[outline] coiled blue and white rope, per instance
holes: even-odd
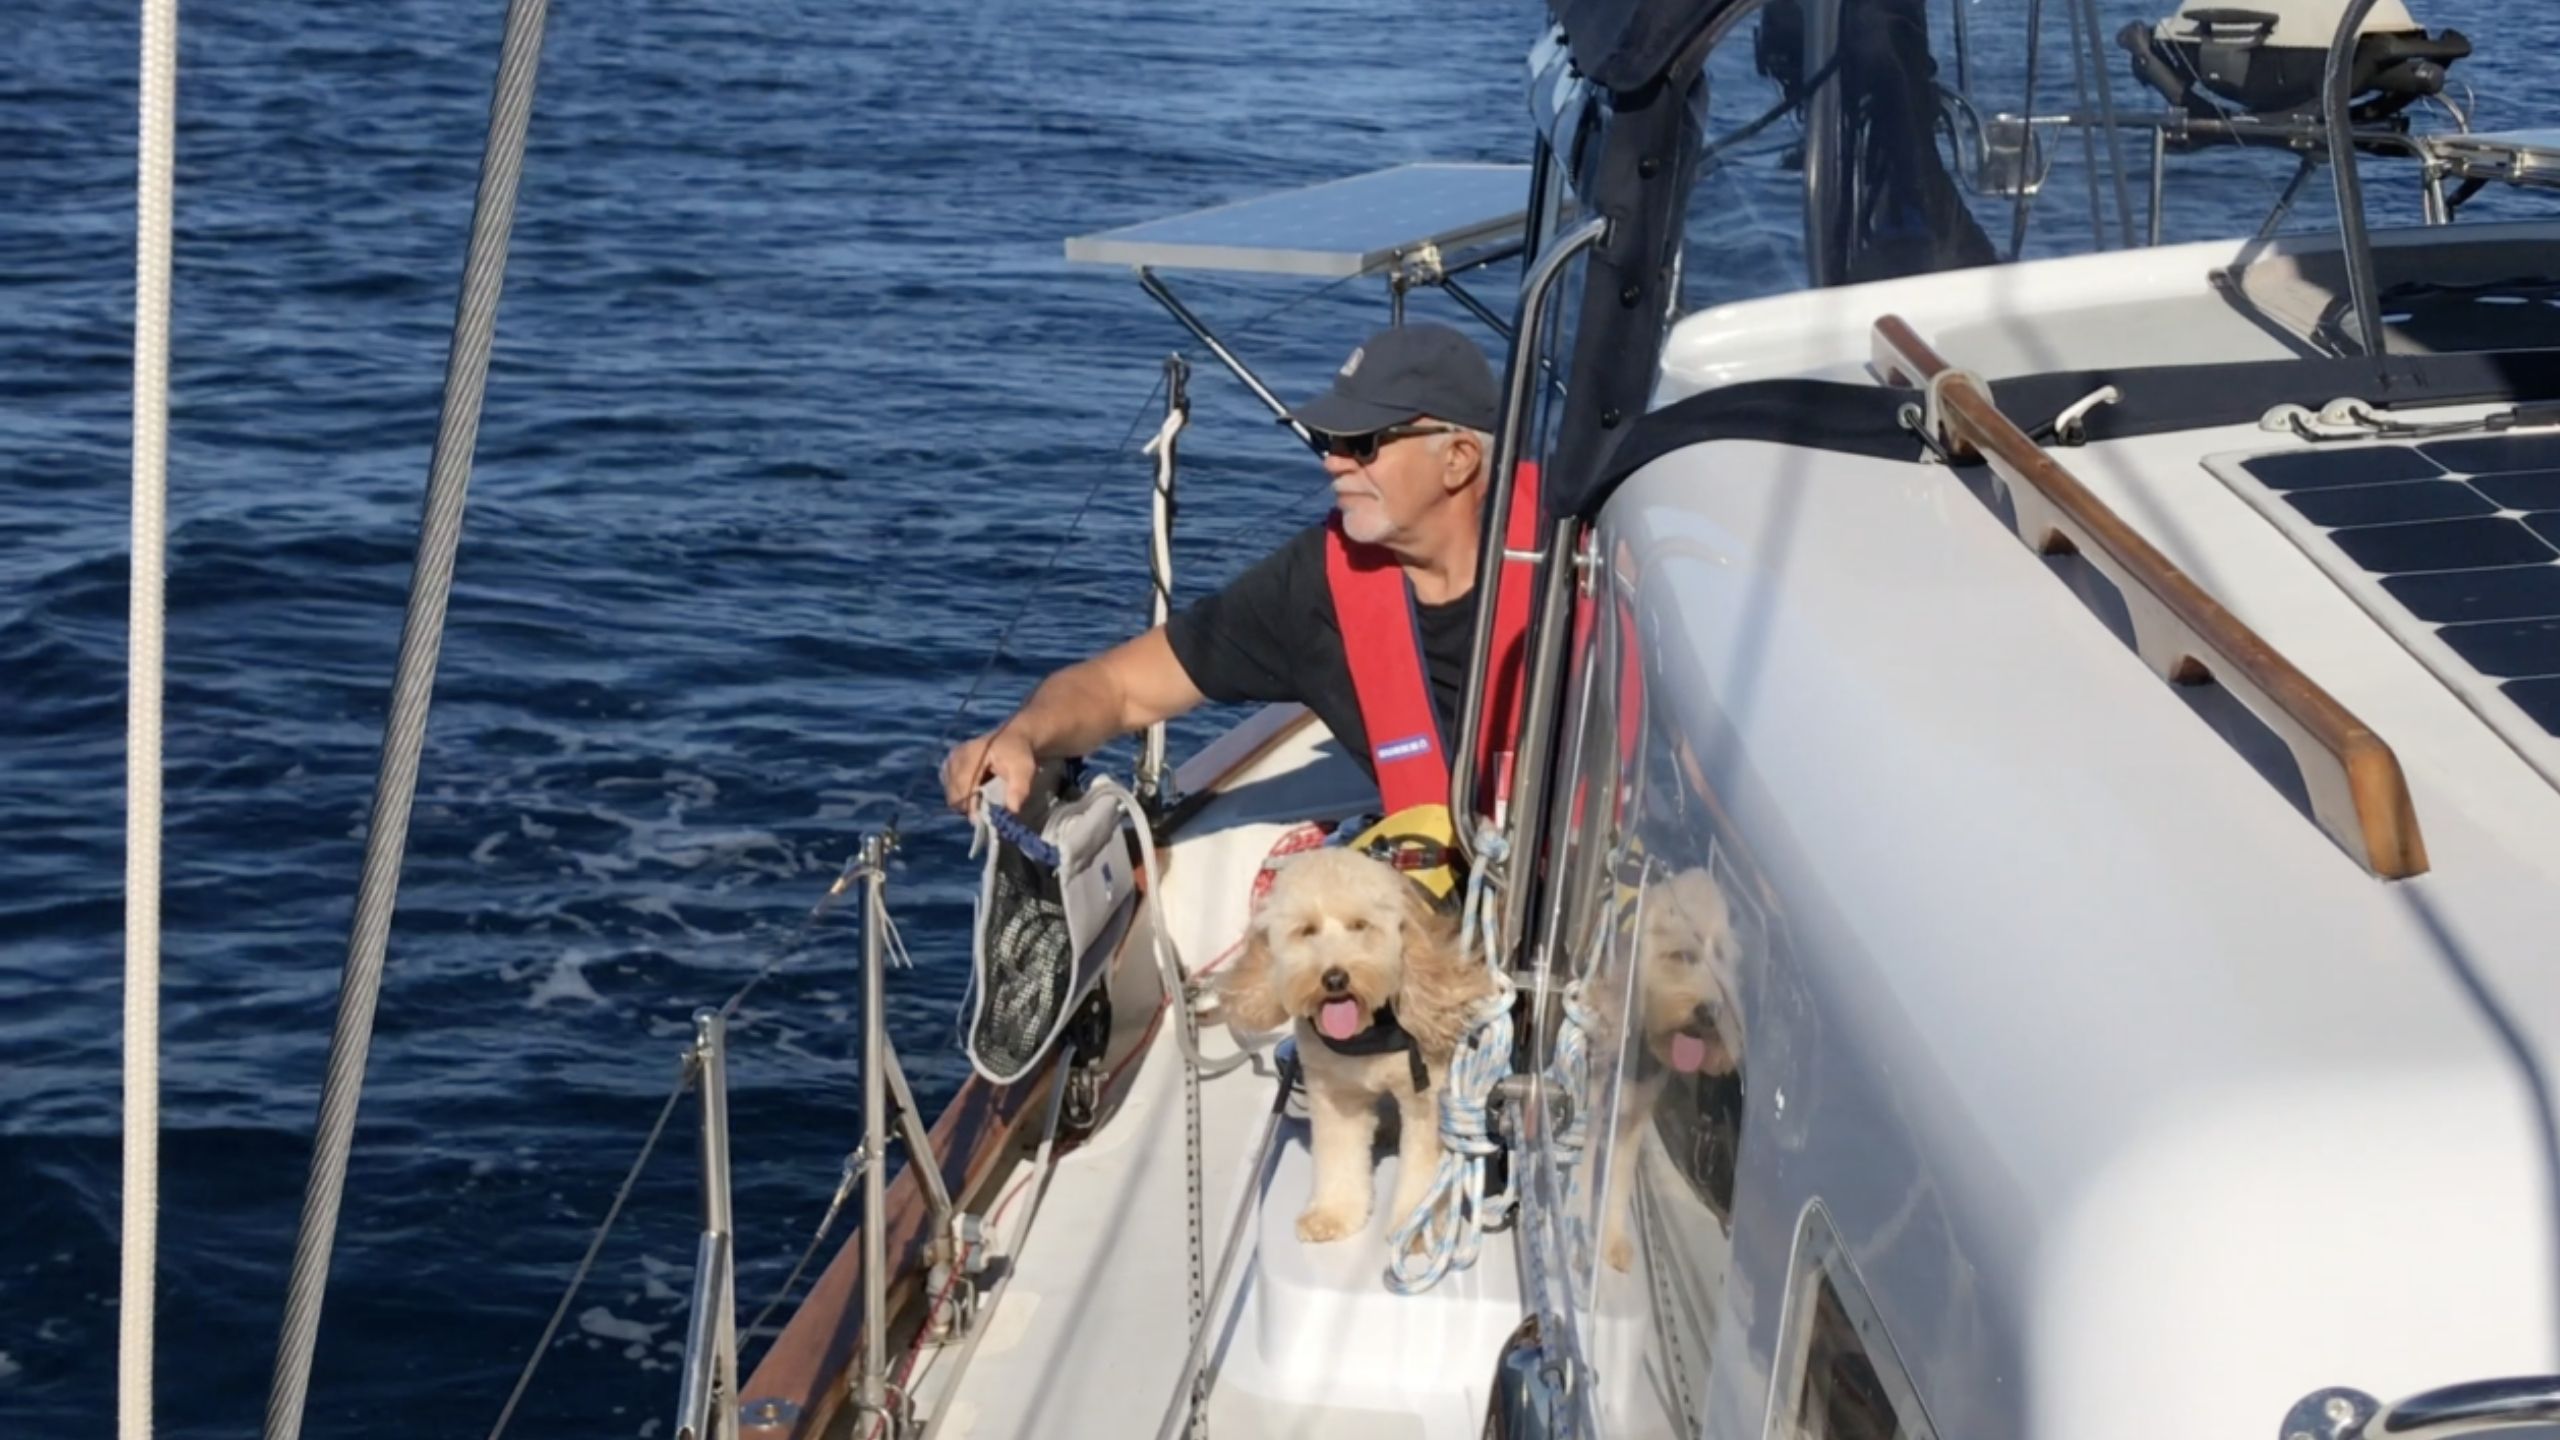
[[[1496,1194],[1486,1195],[1487,1162],[1500,1151],[1491,1116],[1493,1096],[1512,1064],[1514,986],[1496,963],[1488,871],[1504,857],[1504,841],[1489,829],[1477,839],[1477,864],[1470,876],[1461,923],[1461,946],[1488,967],[1496,988],[1477,1004],[1441,1089],[1439,1131],[1443,1153],[1430,1188],[1413,1213],[1400,1221],[1390,1236],[1387,1284],[1400,1295],[1428,1290],[1453,1271],[1471,1267],[1477,1258],[1483,1232],[1501,1223],[1513,1209],[1517,1196],[1508,1184]]]

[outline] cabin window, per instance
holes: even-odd
[[[1772,1411],[1771,1440],[1935,1440],[1935,1435],[1865,1286],[1840,1247],[1825,1211],[1818,1202],[1808,1208],[1799,1232],[1785,1362],[1779,1371],[1779,1403]]]

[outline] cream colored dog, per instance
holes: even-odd
[[[1486,971],[1462,957],[1453,923],[1431,907],[1419,888],[1379,861],[1345,848],[1306,852],[1280,866],[1263,907],[1249,924],[1245,953],[1222,986],[1226,1016],[1239,1029],[1267,1031],[1294,1023],[1309,1101],[1314,1178],[1310,1204],[1297,1220],[1297,1234],[1309,1243],[1334,1240],[1364,1230],[1372,1203],[1372,1156],[1381,1097],[1391,1097],[1400,1114],[1399,1176],[1393,1213],[1400,1222],[1420,1201],[1440,1163],[1438,1098],[1473,1005],[1494,987]]]
[[[1611,1179],[1603,1227],[1603,1256],[1614,1269],[1626,1270],[1635,1258],[1626,1220],[1633,1158],[1671,1074],[1729,1076],[1741,1067],[1745,1045],[1738,985],[1740,946],[1722,889],[1704,867],[1693,867],[1651,882],[1645,890],[1636,941],[1633,1009],[1642,1050],[1620,1091]]]

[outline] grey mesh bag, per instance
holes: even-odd
[[[1010,1084],[1030,1073],[1042,1060],[1108,963],[1115,938],[1124,931],[1134,884],[1134,868],[1114,790],[1102,790],[1048,807],[1035,835],[1012,817],[998,819],[994,795],[982,797],[977,823],[985,863],[977,905],[971,994],[964,1026],[966,1051],[976,1072],[996,1084]]]

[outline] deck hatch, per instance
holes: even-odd
[[[2275,519],[2459,691],[2470,693],[2492,724],[2526,721],[2533,751],[2547,751],[2546,738],[2560,738],[2560,430],[2410,442],[2360,443],[2207,461],[2208,466]],[[2489,712],[2499,696],[2513,709],[2504,717]]]

